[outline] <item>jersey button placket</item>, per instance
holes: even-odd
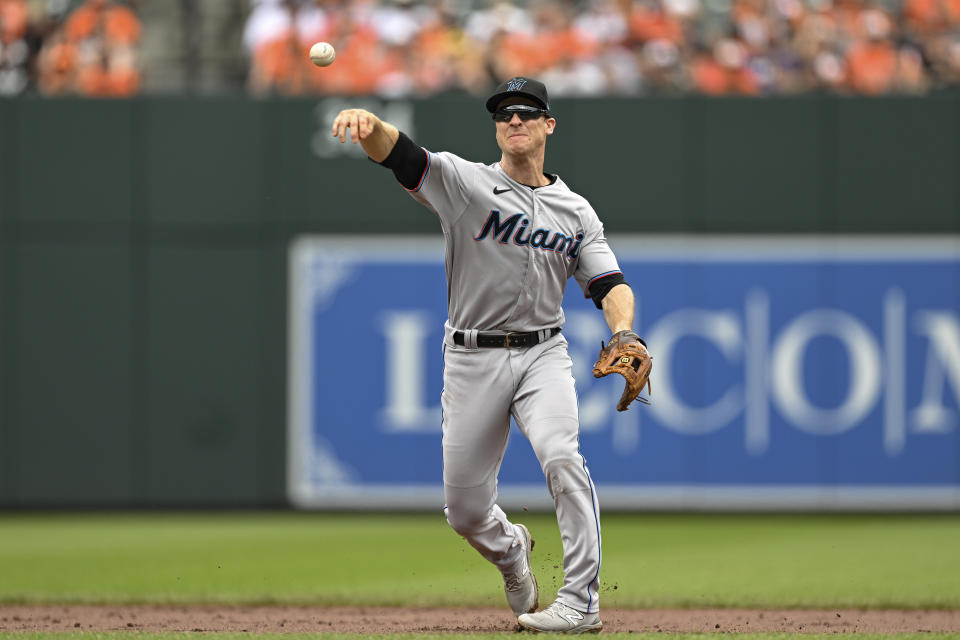
[[[522,292],[528,300],[532,301],[534,294],[531,288],[536,281],[536,268],[535,253],[532,247],[528,243],[527,248],[527,257],[528,263],[526,273],[526,277],[522,287]],[[537,190],[531,188],[531,200],[532,204],[530,216],[530,221],[528,229],[530,239],[532,239],[534,230],[536,229],[536,221],[538,217],[539,202]],[[530,311],[533,311],[533,307],[529,307]],[[526,319],[531,321],[531,318]]]
[[[528,300],[532,297],[528,290],[528,283],[534,266],[530,246],[526,245],[526,266],[519,282],[519,287],[515,305],[508,317],[505,324],[517,330],[528,330],[525,324],[530,321],[530,317],[523,317],[529,313]],[[528,204],[521,205],[517,210],[524,212],[529,221],[527,229],[528,239],[533,230],[537,200],[535,191],[524,186],[522,190],[518,190],[518,194],[523,194],[529,189],[531,196]],[[517,198],[518,204],[521,198]]]

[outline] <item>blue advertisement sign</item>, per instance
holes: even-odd
[[[616,508],[805,509],[959,509],[960,497],[960,239],[919,239],[754,237],[717,239],[613,236],[610,241],[637,299],[636,327],[654,355],[651,406],[635,404],[625,413],[614,410],[624,384],[620,377],[595,380],[590,371],[601,341],[610,336],[602,315],[571,280],[564,301],[564,330],[573,362],[580,408],[581,444],[603,506]],[[442,239],[378,237],[309,237],[295,241],[290,254],[290,413],[289,491],[292,502],[303,507],[440,508],[443,503],[440,441],[443,325],[447,310]],[[542,508],[553,505],[531,447],[514,425],[499,479],[502,506]]]

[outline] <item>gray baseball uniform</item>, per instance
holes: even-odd
[[[562,334],[549,331],[563,325],[562,299],[566,283],[572,275],[586,294],[592,281],[619,272],[618,264],[604,237],[602,225],[589,203],[557,178],[550,185],[534,188],[513,181],[497,163],[489,165],[468,162],[450,153],[427,152],[427,165],[419,184],[408,192],[438,216],[445,237],[449,316],[444,337],[443,452],[446,513],[450,525],[503,572],[514,566],[520,553],[517,530],[496,503],[497,477],[508,439],[511,414],[534,449],[555,502],[564,551],[565,582],[558,594],[559,601],[583,612],[596,613],[601,559],[599,514],[595,488],[579,448],[578,407],[567,344]],[[539,343],[526,349],[477,347],[478,332],[539,332]]]

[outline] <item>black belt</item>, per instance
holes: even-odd
[[[477,334],[477,346],[485,348],[523,348],[533,346],[541,342],[539,330],[530,332],[518,333],[511,332],[505,333],[485,333],[481,332]],[[465,344],[465,336],[463,332],[457,331],[452,334],[455,344],[462,346]],[[560,332],[560,326],[546,330],[544,341]]]

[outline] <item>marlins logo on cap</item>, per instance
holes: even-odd
[[[486,101],[485,106],[490,113],[494,113],[499,103],[506,98],[516,96],[522,96],[530,99],[539,104],[540,107],[546,110],[550,109],[548,94],[544,84],[536,80],[523,77],[515,77],[498,86],[491,97]]]
[[[516,78],[511,80],[507,83],[507,87],[508,91],[515,92],[520,91],[527,82],[527,80],[523,78]]]

